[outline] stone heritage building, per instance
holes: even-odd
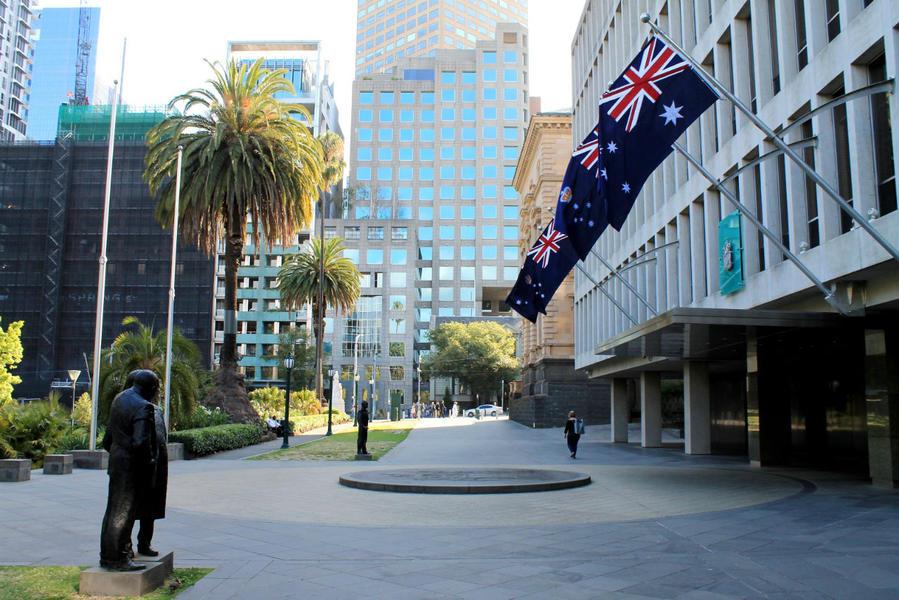
[[[573,274],[568,274],[547,307],[547,314],[539,317],[536,324],[521,318],[522,389],[520,397],[513,398],[509,417],[520,423],[534,427],[558,427],[569,411],[574,410],[589,423],[609,423],[609,385],[606,381],[588,379],[585,374],[574,370],[574,339]],[[520,196],[520,221],[519,260],[524,263],[526,254],[551,217],[557,201],[562,180],[573,149],[570,113],[538,113],[531,116],[513,183]]]
[[[876,485],[895,486],[899,479],[899,264],[879,243],[726,99],[700,117],[679,141],[724,185],[715,187],[675,152],[649,178],[620,233],[608,231],[595,247],[649,301],[645,304],[620,284],[591,256],[584,266],[639,324],[634,325],[581,274],[574,274],[575,366],[592,377],[611,381],[613,440],[626,442],[629,409],[640,406],[643,446],[660,445],[660,389],[665,381],[682,383],[686,453],[733,452],[758,465],[792,464],[851,470],[869,476]],[[596,124],[599,96],[636,55],[651,31],[639,18],[643,11],[788,142],[795,144],[802,157],[894,248],[899,244],[899,216],[895,176],[899,149],[899,104],[893,94],[899,63],[899,4],[892,0],[847,0],[823,2],[767,0],[725,1],[654,0],[640,3],[587,0],[572,44],[574,101],[573,134],[579,140]],[[747,218],[751,212],[822,282],[835,291],[830,300]],[[740,213],[720,191],[723,186],[747,207]],[[641,110],[661,110],[647,101]]]

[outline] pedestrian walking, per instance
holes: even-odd
[[[568,448],[570,452],[570,457],[574,459],[576,456],[578,443],[584,428],[582,419],[578,418],[572,409],[569,413],[563,432],[563,436],[566,440]]]

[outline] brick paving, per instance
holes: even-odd
[[[651,449],[603,442],[603,428],[590,428],[575,461],[569,459],[559,429],[532,430],[502,418],[479,421],[461,418],[424,420],[399,447],[377,463],[277,462],[239,460],[266,449],[260,447],[207,459],[172,463],[167,518],[157,524],[157,548],[175,551],[176,566],[213,566],[214,571],[179,597],[187,600],[313,598],[613,598],[899,598],[899,494],[845,475],[789,469],[752,469],[739,459],[724,457],[686,457],[676,448]],[[106,473],[78,469],[70,476],[45,476],[37,471],[30,482],[0,485],[0,564],[95,564],[100,523],[105,503]],[[339,474],[365,469],[414,468],[420,466],[491,466],[565,468],[591,474],[591,486],[561,491],[489,496],[431,496],[365,491],[338,486]]]

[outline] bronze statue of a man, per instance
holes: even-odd
[[[102,445],[110,453],[108,470],[109,480],[108,501],[101,532],[100,567],[119,571],[132,571],[144,568],[131,560],[131,538],[135,519],[155,466],[157,448],[155,414],[155,408],[149,401],[155,397],[159,388],[159,378],[150,370],[138,370],[131,373],[128,379],[134,384],[116,396],[111,406],[109,420]]]
[[[165,510],[167,490],[168,468],[167,437],[167,427],[161,410],[156,405],[155,410],[155,420],[156,442],[154,467],[147,482],[145,491],[140,500],[137,515],[139,526],[137,537],[139,554],[154,557],[160,553],[151,547],[155,520],[165,518]]]
[[[363,400],[358,416],[357,454],[368,454],[366,446],[367,442],[369,420],[368,403]]]

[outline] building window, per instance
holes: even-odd
[[[372,122],[373,118],[373,110],[364,109],[359,111],[359,121],[365,123]]]
[[[357,160],[362,161],[372,161],[372,148],[359,148],[357,151]]]
[[[497,73],[496,69],[484,69],[482,72],[482,80],[485,82],[497,82]]]
[[[400,92],[400,100],[401,104],[408,105],[415,105],[415,92]]]
[[[406,272],[390,272],[390,288],[406,288]]]
[[[354,241],[360,239],[361,233],[361,228],[357,226],[351,227],[347,226],[344,230],[344,236],[346,240]]]
[[[380,104],[394,104],[394,92],[390,91],[381,91],[380,94]]]
[[[368,249],[366,255],[366,263],[372,265],[383,264],[383,249]]]
[[[454,257],[454,246],[439,246],[439,258],[442,260],[452,260]]]
[[[451,206],[440,206],[439,210],[440,218],[443,219],[455,219],[455,207],[450,205]]]
[[[360,128],[359,131],[358,138],[360,142],[368,142],[372,141],[372,128]]]
[[[441,73],[441,84],[455,84],[456,80],[456,73],[449,71],[445,71]]]
[[[393,240],[408,240],[408,227],[392,227],[391,238]]]
[[[439,226],[439,236],[441,240],[451,240],[455,239],[455,230],[454,226]]]
[[[797,54],[798,70],[802,70],[808,63],[808,55],[807,38],[804,3],[804,0],[795,0],[795,18],[796,34]]]
[[[433,240],[433,228],[429,226],[427,227],[418,227],[418,240]]]
[[[450,287],[440,287],[438,290],[438,300],[443,301],[454,301],[454,289]]]
[[[455,102],[455,90],[451,89],[445,89],[441,91],[441,102]]]
[[[496,64],[497,57],[495,51],[485,51],[482,53],[483,63],[486,64]]]
[[[367,240],[384,240],[384,227],[368,227],[367,232]],[[359,229],[358,227],[355,229]]]
[[[360,92],[359,99],[359,104],[366,105],[373,104],[374,96],[373,92],[368,91],[366,92]]]
[[[840,25],[839,4],[839,0],[825,0],[825,13],[827,25],[827,29],[828,41],[833,41],[840,33],[841,29]]]
[[[388,142],[393,141],[393,130],[389,128],[383,128],[379,130],[378,140],[382,142]]]
[[[392,148],[386,147],[382,147],[378,149],[378,161],[393,161],[393,152]]]
[[[407,251],[404,249],[391,249],[391,265],[405,265],[407,260]]]
[[[896,184],[893,149],[892,130],[891,126],[889,101],[886,91],[871,96],[871,122],[873,131],[875,183],[877,187],[878,210],[881,216],[895,211],[897,207]],[[868,73],[869,83],[877,83],[887,79],[886,70],[885,55],[883,53],[868,65]]]

